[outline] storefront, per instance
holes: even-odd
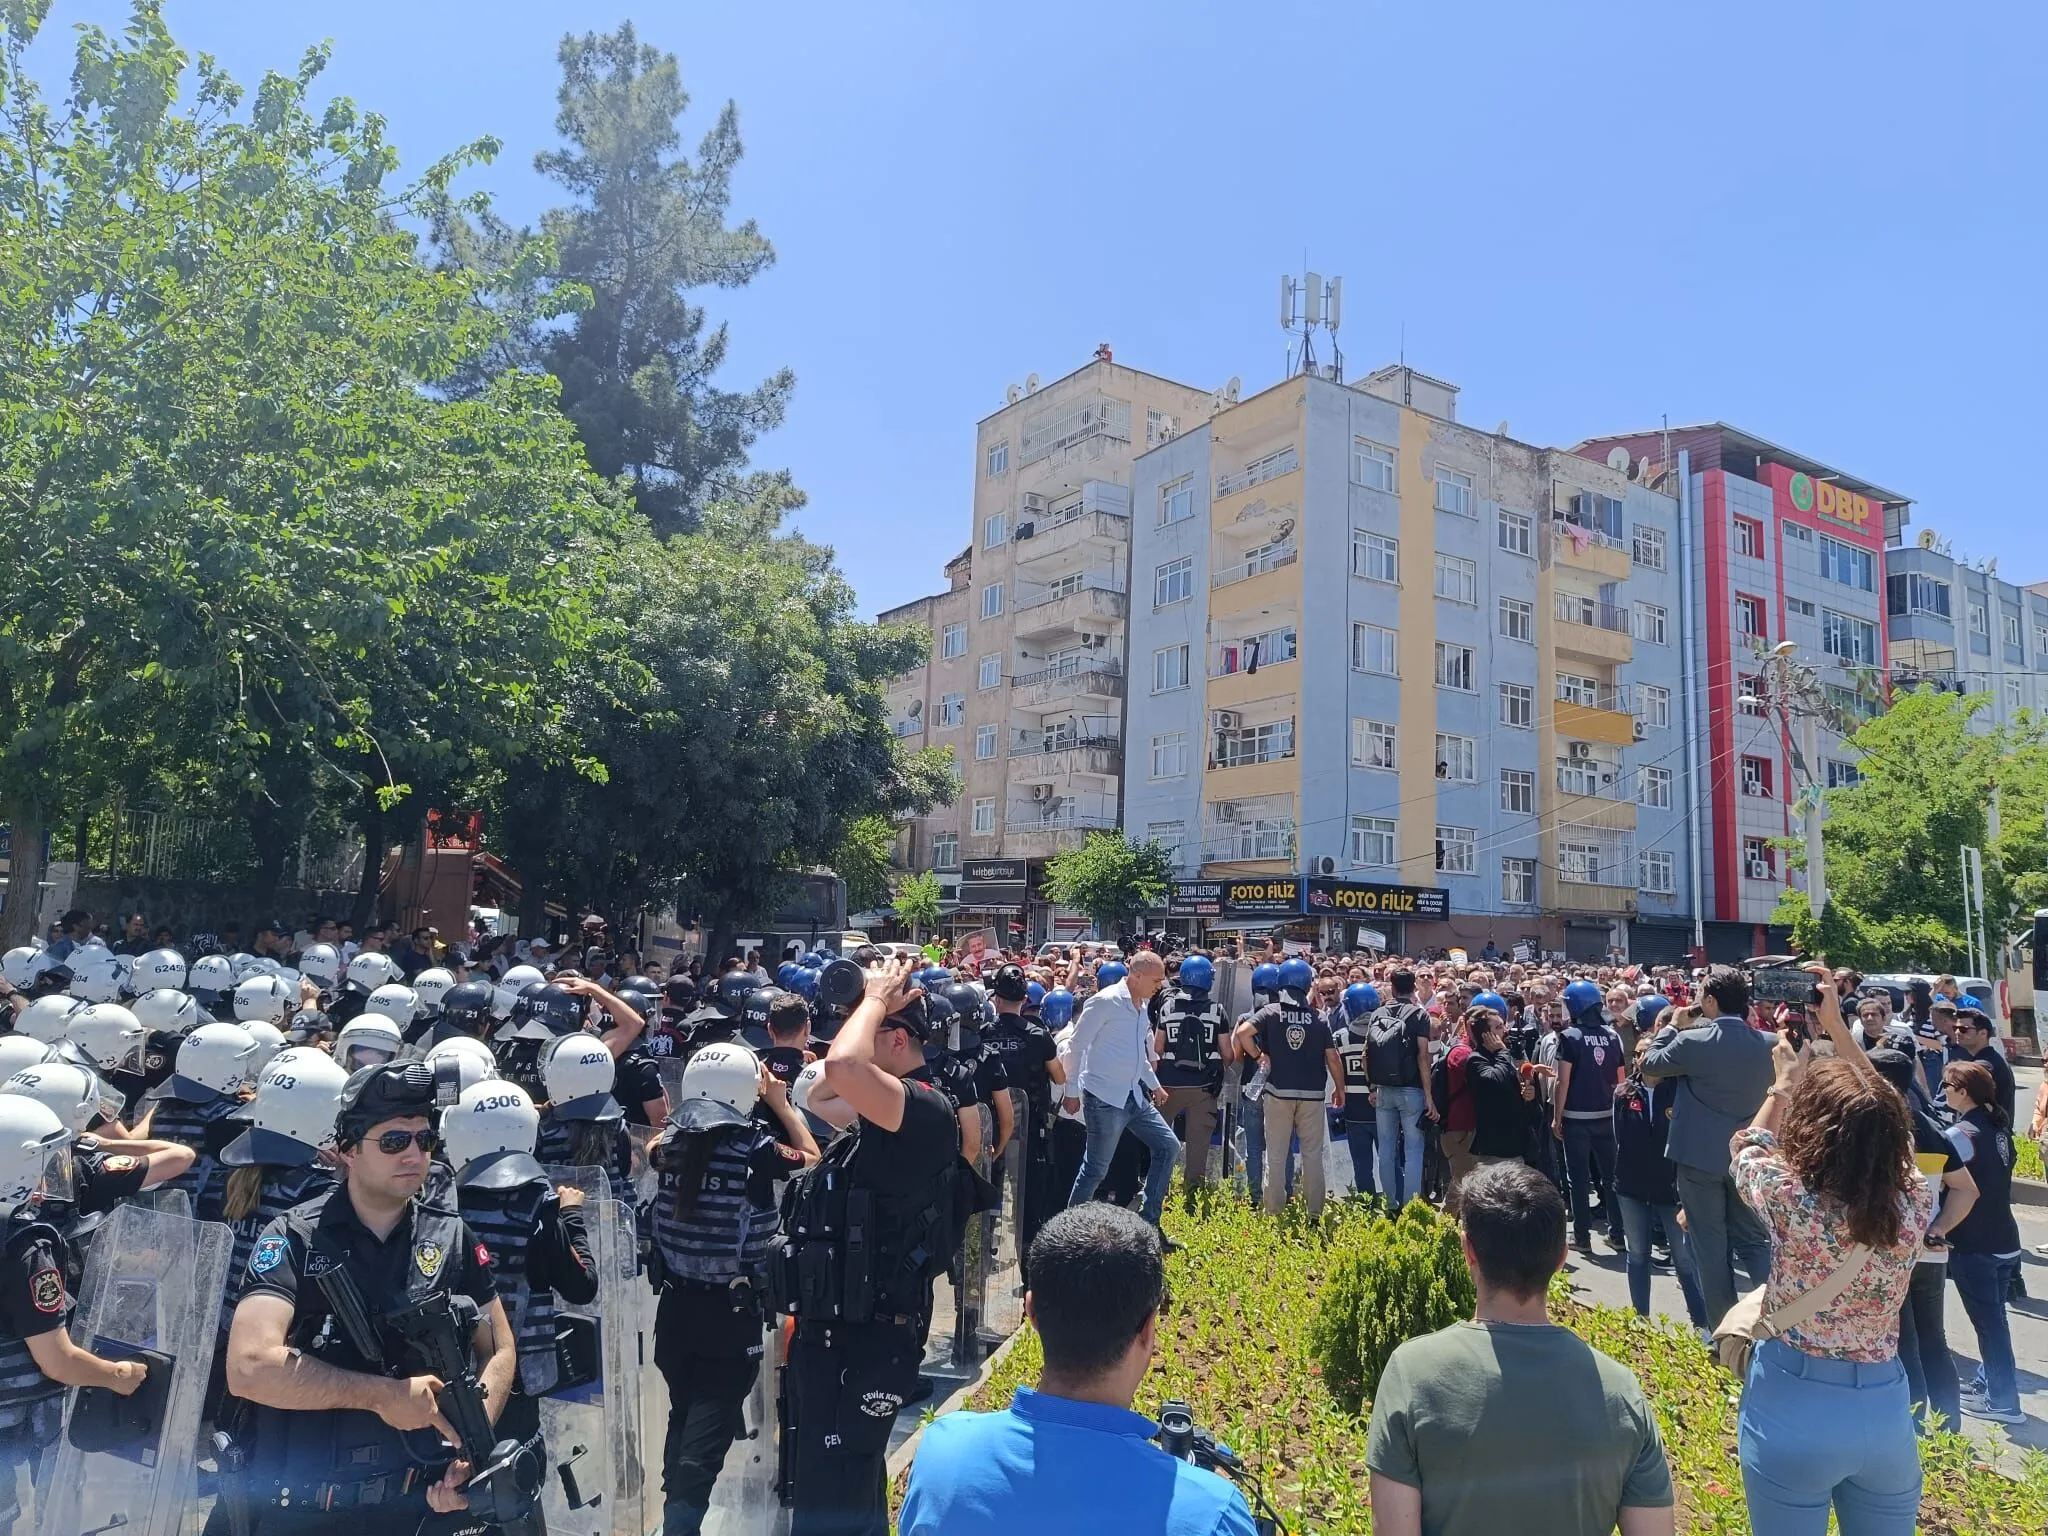
[[[1437,888],[1323,878],[1307,879],[1306,912],[1319,921],[1318,947],[1341,952],[1362,950],[1396,954],[1409,954],[1409,924],[1444,922],[1451,916],[1447,892]]]
[[[1269,938],[1337,952],[1368,950],[1383,953],[1406,953],[1407,924],[1442,922],[1450,916],[1448,893],[1441,889],[1303,876],[1175,881],[1169,896],[1168,919],[1198,924],[1205,942],[1219,946],[1231,938],[1260,945]]]

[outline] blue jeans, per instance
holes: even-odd
[[[1374,1118],[1359,1120],[1346,1118],[1343,1124],[1352,1167],[1355,1192],[1370,1195],[1376,1192],[1374,1173],[1377,1131],[1376,1113]]]
[[[2020,1265],[2019,1255],[2002,1257],[1951,1250],[1948,1267],[1978,1340],[1983,1390],[1995,1409],[2007,1411],[2019,1408],[2015,1361],[2006,1302],[2010,1282]]]
[[[1146,1181],[1142,1214],[1147,1221],[1158,1225],[1170,1181],[1180,1154],[1180,1141],[1142,1089],[1135,1089],[1123,1105],[1110,1105],[1090,1092],[1083,1092],[1083,1116],[1087,1135],[1086,1150],[1068,1203],[1075,1206],[1091,1199],[1105,1177],[1126,1128],[1152,1153]]]
[[[1641,1316],[1650,1316],[1651,1272],[1651,1247],[1655,1227],[1661,1224],[1671,1251],[1673,1268],[1683,1296],[1688,1318],[1695,1327],[1708,1327],[1705,1304],[1699,1288],[1690,1242],[1678,1223],[1678,1207],[1674,1204],[1651,1204],[1625,1196],[1615,1196],[1625,1231],[1627,1253],[1625,1267],[1632,1305]]]
[[[1421,1087],[1378,1087],[1376,1114],[1381,1191],[1396,1208],[1420,1194],[1424,1158],[1420,1122],[1424,1106],[1424,1095]]]
[[[1831,1503],[1843,1536],[1912,1536],[1921,1494],[1921,1472],[1905,1369],[1896,1358],[1876,1365],[1808,1355],[1775,1338],[1756,1345],[1739,1414],[1737,1442],[1753,1536],[1825,1536]]]

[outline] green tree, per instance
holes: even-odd
[[[1166,896],[1173,874],[1172,854],[1155,842],[1135,843],[1115,832],[1091,832],[1080,846],[1058,854],[1047,862],[1043,884],[1044,895],[1051,901],[1086,913],[1105,937],[1111,936],[1144,910],[1158,906]]]
[[[937,874],[928,870],[906,876],[897,886],[893,903],[899,919],[910,926],[913,941],[920,941],[926,930],[936,928],[942,918],[942,889]]]
[[[899,828],[893,819],[878,814],[856,818],[846,828],[839,847],[831,859],[831,866],[845,883],[848,912],[875,910],[889,901],[891,863]]]

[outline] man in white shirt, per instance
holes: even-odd
[[[1142,1215],[1157,1228],[1180,1144],[1157,1108],[1168,1096],[1154,1073],[1150,1057],[1152,1029],[1146,1005],[1165,981],[1164,963],[1154,951],[1140,951],[1132,957],[1127,975],[1096,992],[1083,1007],[1074,1029],[1073,1054],[1079,1070],[1068,1078],[1080,1088],[1087,1139],[1085,1154],[1068,1203],[1070,1207],[1091,1200],[1107,1173],[1126,1128],[1151,1152]]]

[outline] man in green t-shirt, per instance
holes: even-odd
[[[1475,1319],[1402,1344],[1390,1358],[1375,1396],[1367,1451],[1374,1536],[1584,1536],[1620,1529],[1624,1536],[1671,1536],[1675,1524],[1673,1487],[1657,1424],[1633,1373],[1547,1319],[1546,1290],[1566,1255],[1566,1209],[1553,1183],[1522,1163],[1481,1167],[1462,1185],[1463,1248],[1478,1294]]]

